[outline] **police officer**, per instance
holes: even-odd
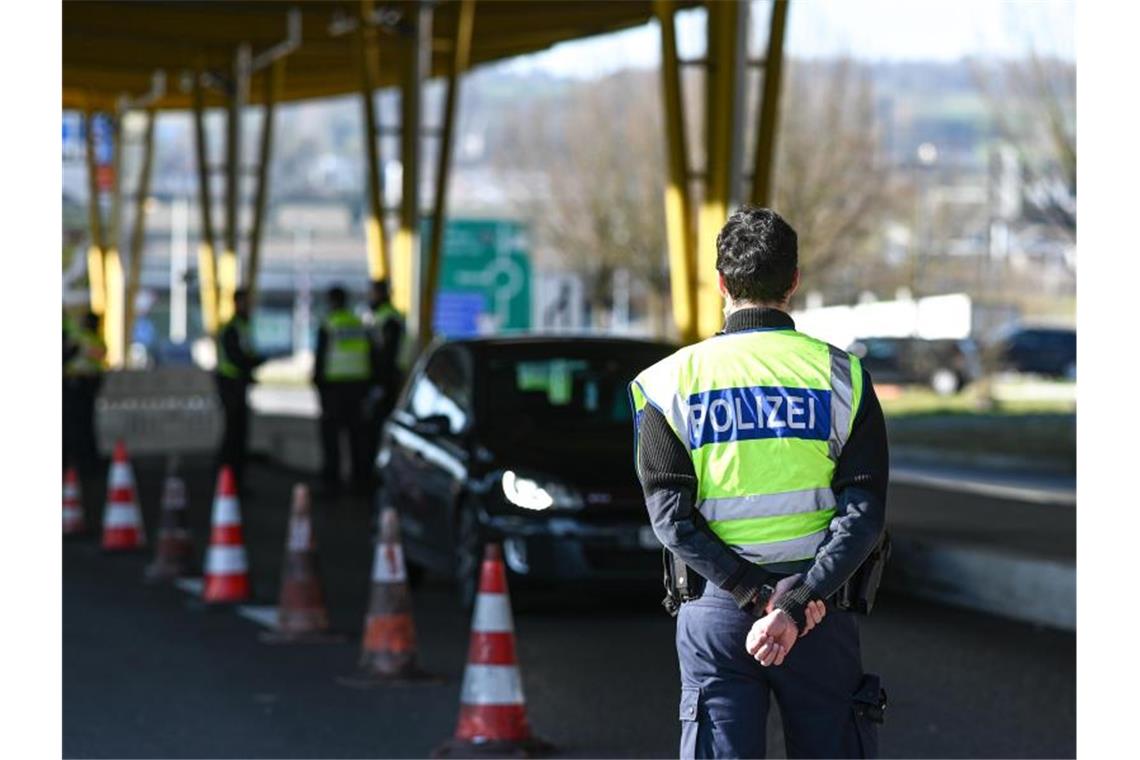
[[[321,436],[323,452],[322,480],[325,487],[334,492],[340,488],[340,435],[347,431],[350,446],[352,478],[355,486],[363,491],[368,482],[368,455],[365,436],[365,403],[372,371],[373,347],[367,327],[347,306],[347,293],[343,287],[335,286],[328,291],[329,313],[318,331],[313,381],[318,391],[321,407]]]
[[[86,312],[80,325],[65,323],[65,358],[64,371],[65,393],[65,432],[68,455],[79,468],[85,477],[93,475],[98,463],[95,429],[95,405],[98,392],[101,386],[107,349],[99,331],[100,317],[93,312]]]
[[[218,462],[230,466],[239,487],[241,487],[247,448],[249,412],[247,387],[254,382],[252,374],[254,369],[265,361],[265,357],[256,354],[252,348],[249,298],[247,289],[239,289],[234,292],[234,313],[232,319],[220,331],[217,341],[217,363],[215,379],[225,418],[225,429]]]
[[[717,281],[726,301],[724,330],[713,337],[682,349],[639,374],[631,385],[637,433],[637,468],[654,531],[665,547],[671,595],[679,599],[676,638],[681,678],[681,757],[764,757],[766,750],[765,728],[770,695],[780,704],[788,757],[868,757],[877,754],[876,726],[886,699],[875,676],[863,672],[854,613],[837,608],[836,595],[881,543],[888,471],[885,423],[870,379],[855,356],[796,331],[787,306],[800,281],[796,232],[770,209],[743,207],[732,214],[717,238]]]
[[[382,426],[394,407],[402,380],[398,362],[405,333],[404,315],[391,302],[388,280],[376,280],[371,283],[368,320],[373,347],[373,363],[372,386],[369,395],[369,408],[367,432],[367,450],[370,458],[376,455]]]

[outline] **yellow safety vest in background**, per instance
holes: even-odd
[[[370,342],[368,332],[362,321],[348,310],[338,310],[329,315],[325,323],[328,341],[325,357],[324,376],[327,381],[340,382],[367,380],[370,375]]]

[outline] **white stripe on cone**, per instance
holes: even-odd
[[[514,665],[492,665],[468,664],[465,671],[461,694],[461,703],[469,705],[501,705],[524,704],[524,697],[518,668]]]
[[[104,519],[104,526],[108,528],[139,527],[141,523],[137,508],[133,505],[115,504],[111,504],[108,509]]]
[[[210,545],[207,550],[205,566],[205,574],[212,575],[238,574],[247,572],[247,563],[245,550],[243,546],[228,546]]]
[[[114,463],[112,465],[109,479],[111,488],[125,488],[129,487],[133,488],[133,476],[129,464],[125,463]]]
[[[481,592],[477,597],[472,625],[472,631],[482,633],[513,632],[513,622],[509,597],[507,594]]]
[[[238,503],[236,497],[230,496],[218,496],[214,502],[213,521],[213,526],[237,525],[241,524],[240,512]]]
[[[383,582],[387,583],[402,582],[406,581],[406,571],[402,546],[398,544],[384,543],[378,545],[374,557],[373,571],[372,576],[374,582]]]
[[[306,551],[310,549],[311,529],[310,521],[306,518],[302,518],[291,521],[290,533],[288,547],[289,551]]]

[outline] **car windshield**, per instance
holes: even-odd
[[[487,427],[503,433],[516,433],[535,428],[598,432],[600,428],[629,428],[632,417],[627,386],[640,371],[672,352],[670,346],[638,343],[566,344],[498,346],[490,350],[485,363],[482,397]]]

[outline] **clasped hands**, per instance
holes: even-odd
[[[798,575],[781,580],[766,607],[766,615],[754,623],[746,638],[746,650],[763,666],[782,664],[798,638],[805,635],[824,619],[826,607],[822,600],[810,601],[805,608],[805,624],[803,632],[799,631],[795,622],[787,612],[773,607],[782,592],[786,590],[798,580]]]

